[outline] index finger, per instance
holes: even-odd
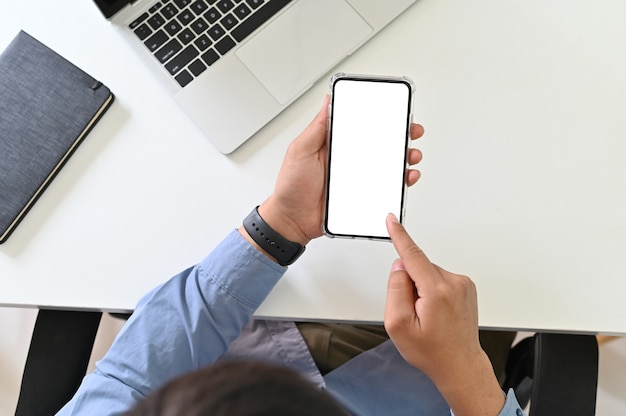
[[[401,225],[394,214],[388,214],[386,221],[387,228],[393,244],[403,263],[411,279],[415,282],[416,286],[429,280],[438,274],[438,271],[425,254],[417,245],[406,231],[403,225]]]

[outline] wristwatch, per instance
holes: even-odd
[[[250,236],[262,249],[275,258],[278,263],[282,266],[288,266],[295,262],[302,254],[305,250],[305,247],[296,242],[289,241],[270,227],[261,217],[258,212],[258,207],[257,205],[243,221],[244,228]]]

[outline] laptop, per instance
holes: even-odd
[[[124,33],[150,66],[158,72],[177,103],[222,153],[229,154],[245,142],[341,61],[361,46],[417,0],[135,0],[94,0],[104,16]]]

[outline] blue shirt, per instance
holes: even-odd
[[[201,368],[228,357],[254,358],[288,366],[298,371],[319,387],[326,389],[354,415],[451,415],[448,406],[431,381],[422,373],[404,361],[392,343],[388,341],[360,355],[324,376],[320,374],[301,335],[293,322],[257,320],[252,315],[286,271],[249,244],[235,229],[199,264],[184,271],[153,290],[140,300],[132,316],[120,332],[108,352],[96,365],[96,370],[85,377],[75,396],[58,414],[63,415],[121,415],[150,392],[175,377]],[[500,416],[518,416],[523,414],[511,390]]]

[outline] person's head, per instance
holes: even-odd
[[[257,416],[265,415],[280,416],[311,416],[315,415],[334,416],[346,416],[347,412],[327,393],[317,388],[293,370],[283,367],[248,361],[228,361],[219,363],[201,370],[176,378],[150,394],[136,405],[126,416]]]

